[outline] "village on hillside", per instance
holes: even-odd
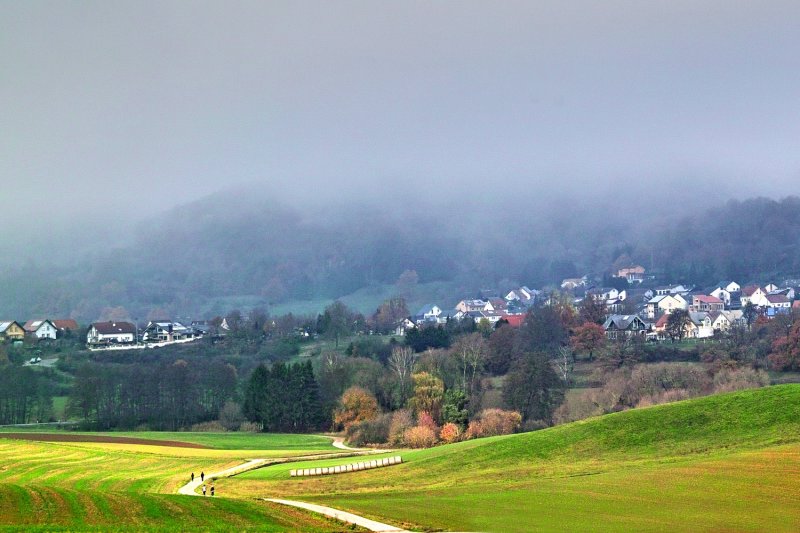
[[[757,319],[767,320],[800,308],[800,289],[787,282],[782,287],[772,283],[741,285],[734,281],[724,281],[703,290],[688,284],[658,285],[654,277],[647,275],[644,267],[636,265],[617,270],[613,276],[623,288],[598,286],[590,282],[588,277],[563,279],[558,290],[532,289],[524,285],[502,295],[489,291],[482,291],[477,297],[461,299],[452,309],[430,303],[396,323],[393,333],[403,337],[409,330],[447,324],[451,320],[459,321],[470,320],[480,327],[489,328],[505,324],[519,328],[530,309],[558,302],[578,307],[589,303],[601,310],[604,320],[602,326],[608,339],[637,336],[653,342],[680,339],[707,339],[753,323]],[[91,350],[123,349],[156,347],[189,342],[208,336],[221,340],[231,329],[223,316],[210,320],[194,320],[188,325],[168,319],[150,320],[144,327],[127,320],[93,322],[84,329],[73,319],[38,318],[22,322],[11,320],[0,321],[0,339],[19,343],[26,339],[45,342],[62,338],[71,338],[85,344]],[[297,334],[310,336],[314,331],[303,330]]]
[[[589,301],[603,310],[605,320],[602,326],[607,337],[613,340],[621,337],[640,336],[650,341],[685,339],[705,339],[730,332],[733,328],[747,326],[760,317],[768,319],[800,308],[800,290],[791,283],[779,286],[772,283],[743,285],[733,281],[723,281],[711,287],[698,288],[693,285],[657,285],[655,278],[646,274],[646,269],[638,264],[618,270],[613,277],[626,282],[624,288],[605,287],[592,284],[587,277],[563,279],[558,291],[543,291],[522,286],[503,295],[487,294],[479,298],[461,300],[454,309],[446,310],[434,304],[426,305],[398,325],[395,334],[402,335],[409,329],[447,323],[450,319],[460,320],[467,319],[493,326],[502,321],[514,327],[521,325],[528,310],[538,305],[549,305],[555,300],[566,301],[577,308]]]
[[[137,324],[127,321],[103,321],[91,323],[84,331],[74,319],[35,319],[22,322],[12,320],[0,321],[0,339],[18,344],[26,340],[38,342],[54,341],[58,339],[73,339],[84,343],[91,350],[157,347],[194,341],[210,333],[212,326],[206,321],[194,321],[188,326],[169,320],[150,321],[144,328],[139,328]],[[223,320],[222,329],[227,329]]]

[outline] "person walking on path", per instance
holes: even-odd
[[[193,483],[194,479],[195,476],[193,471],[191,474],[191,480]]]
[[[206,496],[206,486],[204,483],[202,486],[202,490],[203,496]]]
[[[200,476],[201,478],[201,482],[205,481],[204,480],[204,472],[201,472]]]
[[[212,485],[211,484],[210,493],[210,494],[212,498],[215,494],[215,487]]]

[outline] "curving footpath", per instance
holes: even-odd
[[[266,459],[253,459],[245,463],[217,472],[209,474],[205,476],[205,482],[209,482],[217,478],[228,477],[261,467],[270,462]],[[198,475],[194,480],[181,487],[178,491],[179,494],[191,496],[201,496],[195,491],[204,483]]]
[[[344,442],[344,437],[330,437],[334,439],[333,440],[332,445],[339,449],[351,451],[372,451],[367,448],[355,448],[347,446]],[[382,452],[382,450],[378,452]]]
[[[373,532],[411,533],[405,530],[393,526],[368,519],[351,513],[335,509],[330,507],[307,503],[299,501],[267,498],[263,500],[266,501],[303,509],[317,513],[345,522],[358,525]]]
[[[372,520],[347,512],[324,506],[291,500],[265,498],[264,501],[290,506],[314,512],[348,523],[357,525],[373,532],[400,533],[412,533],[400,528]],[[310,460],[326,458],[333,456],[346,456],[346,454],[333,454],[277,459],[252,459],[242,464],[217,472],[207,474],[204,482],[198,477],[183,486],[178,490],[179,494],[190,496],[201,496],[195,491],[205,482],[209,482],[218,478],[229,477],[269,465],[306,459]],[[361,448],[353,448],[345,445],[343,437],[333,437],[332,445],[338,449],[362,453],[350,455],[367,455],[375,453],[384,453],[388,450],[373,450]]]

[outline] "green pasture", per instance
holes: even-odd
[[[30,530],[55,531],[59,530],[132,531],[147,530],[170,531],[341,531],[341,524],[318,516],[250,499],[246,500],[233,499],[219,492],[215,498],[190,497],[174,494],[188,480],[190,472],[209,474],[241,463],[253,451],[240,449],[222,449],[232,442],[227,434],[207,434],[195,440],[214,447],[210,449],[178,448],[119,444],[21,441],[0,438],[0,530]],[[272,445],[283,449],[265,450],[273,454],[292,454],[307,447],[335,451],[328,438],[292,435],[242,435],[238,443],[262,448]],[[157,434],[161,440],[173,440],[190,434]],[[145,433],[131,433],[134,437],[151,438],[155,436]]]
[[[403,525],[422,528],[479,531],[581,530],[696,530],[793,531],[800,529],[800,477],[800,385],[788,385],[716,396],[614,414],[531,433],[469,441],[427,450],[400,452],[405,464],[350,474],[289,479],[288,469],[345,464],[353,460],[342,459],[273,466],[219,482],[222,489],[243,498],[257,494],[295,498],[325,504]]]

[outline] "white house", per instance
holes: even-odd
[[[766,298],[767,292],[760,287],[755,285],[753,286],[747,286],[741,289],[741,304],[743,308],[749,303],[755,306],[766,306]]]
[[[57,339],[58,328],[49,320],[30,320],[23,325],[26,333],[35,337],[38,339]]]
[[[679,294],[668,294],[656,296],[647,302],[647,317],[654,320],[659,314],[670,314],[677,309],[688,310],[688,302]]]
[[[526,304],[531,302],[535,299],[538,292],[527,287],[527,286],[523,286],[518,289],[513,290],[508,293],[505,297],[507,301],[515,300]]]
[[[456,309],[464,313],[467,313],[475,311],[489,311],[494,310],[490,303],[486,300],[476,299],[471,300],[462,300],[456,305]]]
[[[87,334],[87,344],[93,345],[100,344],[125,344],[135,342],[136,326],[128,322],[116,322],[110,321],[108,322],[98,322],[91,324]]]
[[[437,319],[442,313],[442,309],[436,305],[429,304],[424,306],[417,312],[416,316],[421,318],[426,321],[433,321]]]
[[[740,310],[732,310],[728,311],[722,311],[716,314],[712,313],[710,316],[712,317],[712,327],[715,332],[720,332],[725,333],[731,330],[732,328],[742,326],[744,323],[743,312]]]
[[[729,292],[730,293],[737,293],[741,292],[742,288],[738,283],[732,281],[732,282],[727,283],[723,288]]]
[[[691,320],[691,325],[688,329],[690,337],[697,338],[699,339],[713,337],[714,333],[713,322],[709,314],[705,312],[690,312],[689,316]]]
[[[731,305],[731,292],[725,288],[721,287],[717,287],[717,288],[710,292],[710,295],[715,297],[719,299],[723,302],[726,307]]]
[[[780,309],[787,309],[791,308],[791,301],[783,294],[769,294],[765,296],[766,303],[765,307],[770,307]]]

